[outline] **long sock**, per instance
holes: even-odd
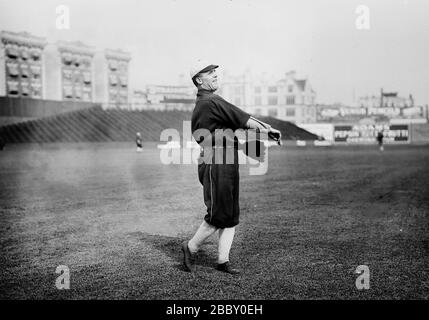
[[[196,253],[205,240],[215,232],[219,229],[209,224],[205,221],[202,222],[204,223],[202,223],[193,237],[188,243],[188,247],[191,253]]]
[[[219,251],[218,263],[221,264],[226,262],[229,261],[229,255],[233,240],[235,232],[235,227],[233,227],[229,228],[219,229],[219,240],[218,253]]]

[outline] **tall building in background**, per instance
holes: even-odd
[[[221,83],[221,94],[230,102],[244,109],[251,114],[262,116],[268,116],[296,123],[311,123],[316,121],[316,115],[315,100],[316,94],[309,83],[308,79],[297,79],[295,71],[287,72],[283,78],[279,79],[275,79],[266,74],[256,77],[252,76],[249,70],[243,74],[238,76],[230,76],[226,73]]]
[[[94,102],[94,70],[93,61],[95,50],[93,47],[88,46],[81,42],[65,42],[61,41],[55,44],[51,44],[47,46],[44,52],[45,70],[46,85],[45,90],[45,98],[51,100],[77,101]]]
[[[97,52],[94,59],[95,89],[95,102],[101,103],[106,107],[117,107],[128,108],[131,103],[130,98],[129,73],[129,66],[131,58],[131,54],[120,50],[113,50],[107,49],[101,52]]]
[[[45,81],[43,77],[43,58],[42,53],[47,43],[44,38],[34,36],[26,32],[17,33],[5,31],[0,32],[0,96],[42,98]]]

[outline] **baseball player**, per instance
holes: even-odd
[[[185,270],[194,271],[193,263],[194,255],[207,238],[217,231],[219,235],[217,270],[232,274],[240,274],[239,270],[233,267],[229,260],[229,255],[235,232],[235,227],[239,222],[239,180],[238,147],[235,143],[233,148],[234,160],[232,164],[219,161],[214,155],[210,163],[203,162],[198,164],[198,178],[203,187],[204,202],[207,208],[207,212],[202,223],[192,238],[182,243],[182,248]],[[202,147],[202,154],[207,157],[207,152],[215,153],[213,149],[219,146],[213,146],[213,135],[216,129],[230,129],[234,131],[238,129],[256,129],[269,135],[280,143],[281,139],[281,133],[267,124],[254,118],[239,108],[233,105],[214,93],[218,88],[216,70],[218,66],[199,60],[190,72],[191,79],[198,89],[195,107],[193,111],[191,124],[193,137]],[[211,137],[200,137],[196,132],[200,129],[205,129],[211,133]],[[222,148],[226,148],[223,144]]]
[[[384,151],[383,140],[384,136],[382,132],[383,131],[379,131],[377,135],[377,139],[376,137],[379,146],[379,150],[382,151]]]
[[[140,132],[137,132],[136,135],[136,143],[137,147],[136,151],[138,152],[142,152],[142,140]]]

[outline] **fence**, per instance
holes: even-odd
[[[74,111],[89,108],[99,104],[97,104],[91,102],[69,101],[58,101],[27,98],[0,97],[0,117],[45,117],[59,114],[70,111]]]

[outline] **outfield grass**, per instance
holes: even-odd
[[[244,271],[237,277],[217,272],[215,268],[217,238],[213,237],[197,256],[197,273],[191,274],[183,271],[180,248],[181,241],[190,238],[202,220],[205,210],[195,165],[160,165],[159,150],[148,145],[143,153],[136,153],[132,144],[9,145],[0,154],[0,268],[0,299],[323,299],[429,299],[428,243],[429,171],[429,146],[387,146],[383,154],[375,146],[357,147],[300,148],[288,147],[270,149],[268,174],[261,176],[249,176],[247,166],[241,166],[241,217],[231,255],[233,262]],[[370,270],[370,290],[358,291],[355,286],[355,268],[366,264]],[[70,290],[58,290],[55,286],[57,265],[67,265],[70,270]]]

